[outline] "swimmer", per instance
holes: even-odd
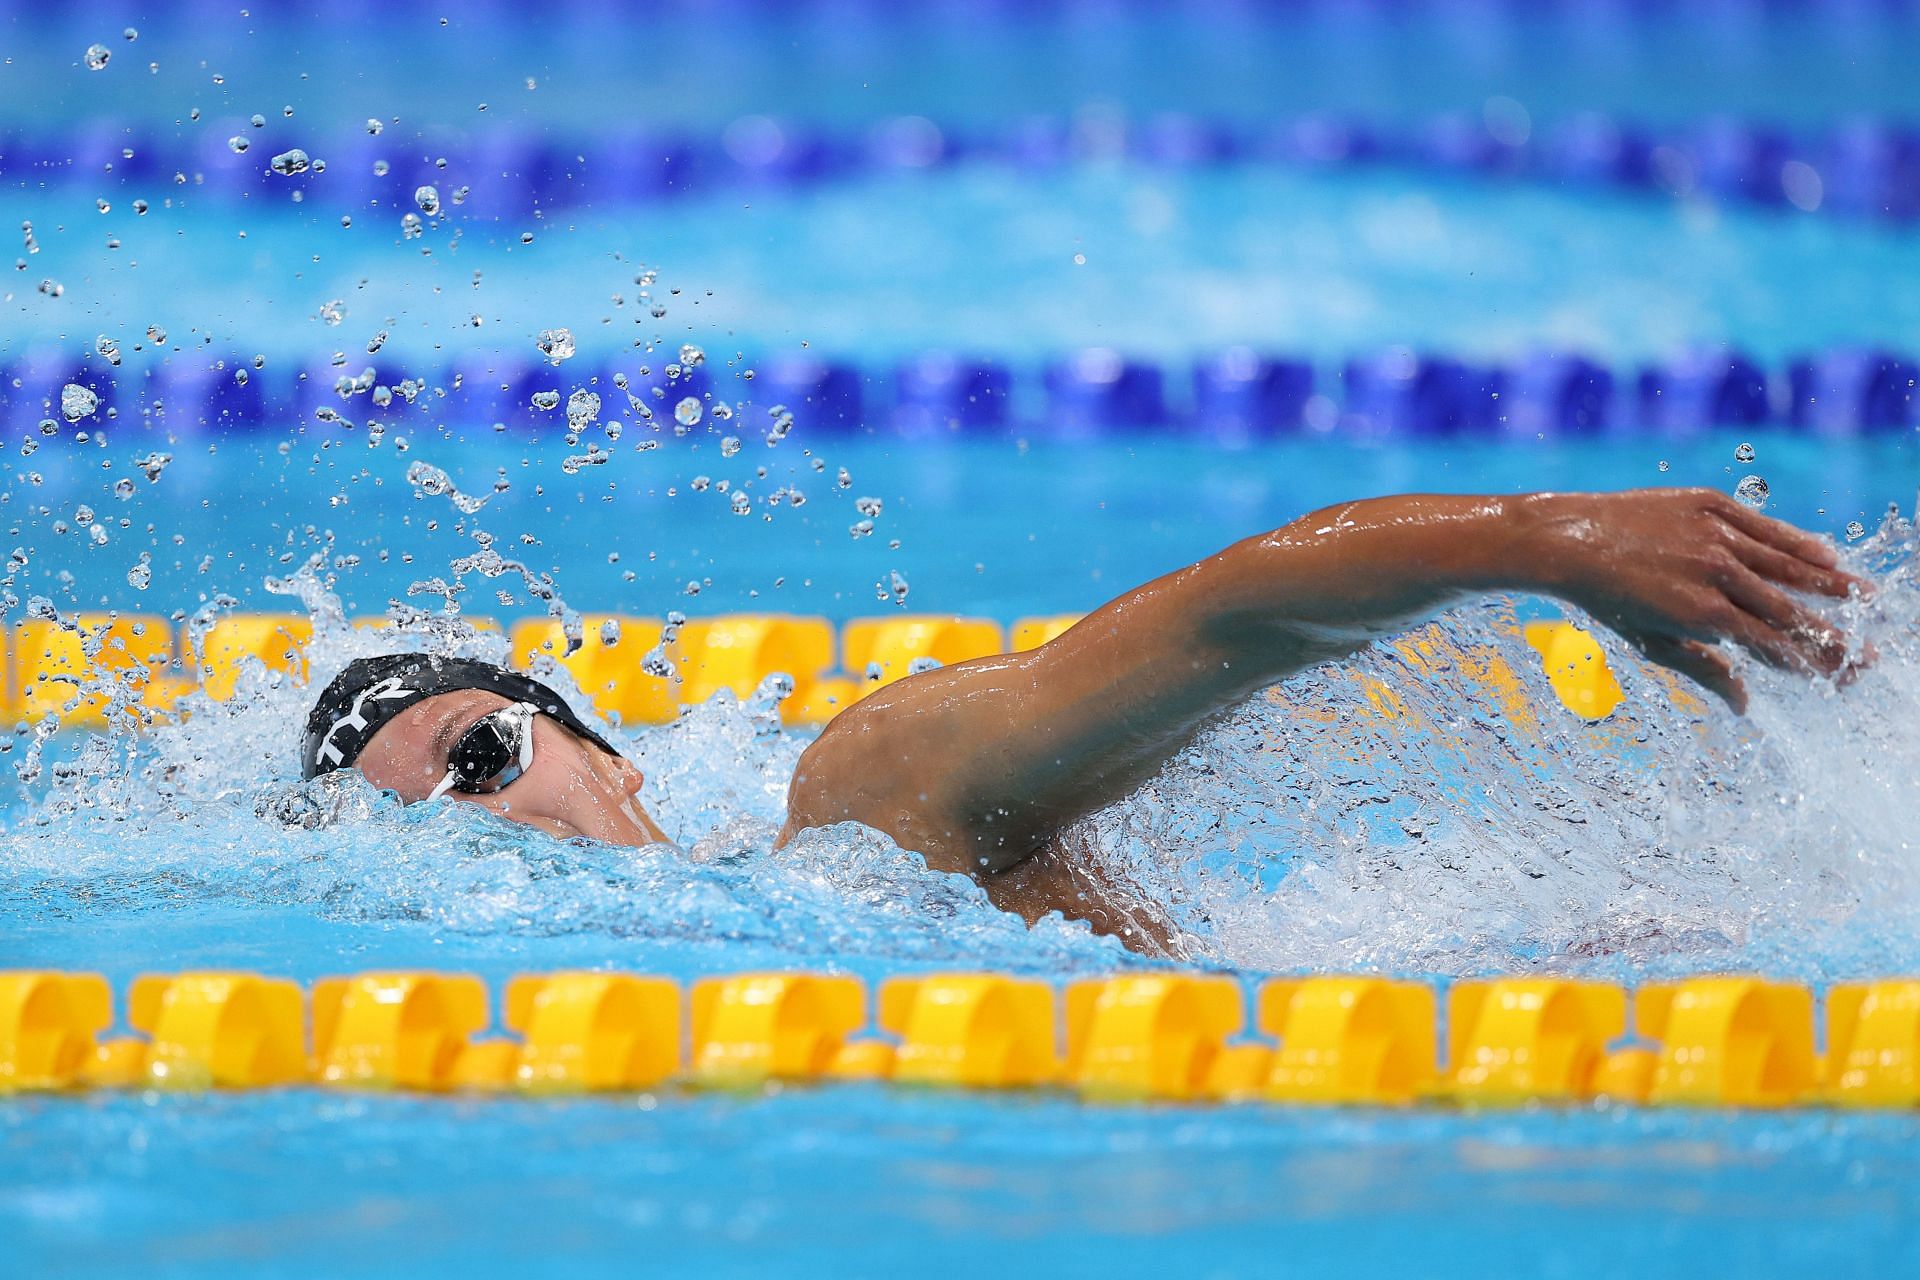
[[[1165,951],[1169,938],[1150,905],[1130,901],[1058,845],[1062,830],[1146,782],[1212,718],[1300,670],[1349,656],[1474,595],[1509,590],[1555,597],[1585,611],[1651,659],[1696,681],[1740,713],[1747,695],[1720,641],[1730,641],[1773,668],[1835,677],[1850,669],[1846,637],[1798,596],[1845,597],[1869,584],[1841,569],[1832,544],[1711,490],[1662,489],[1606,494],[1392,497],[1332,506],[1122,594],[1043,647],[931,669],[872,692],[834,718],[799,759],[777,848],[805,828],[852,821],[880,830],[939,870],[974,875],[997,905],[1032,920],[1056,909],[1144,951]],[[304,775],[350,767],[409,802],[450,796],[556,835],[638,846],[667,839],[642,805],[642,774],[545,684],[484,663],[407,654],[355,661],[327,687],[307,720]]]

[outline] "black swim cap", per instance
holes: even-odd
[[[527,702],[577,735],[618,757],[618,751],[574,713],[552,688],[525,675],[481,661],[408,653],[354,659],[322,692],[307,719],[302,758],[304,779],[352,765],[379,729],[404,710],[431,696],[469,688],[496,693],[516,702]]]

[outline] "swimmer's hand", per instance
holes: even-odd
[[[876,691],[836,717],[802,757],[790,791],[787,835],[800,828],[854,819],[887,832],[939,869],[974,873],[1002,905],[1032,917],[1052,908],[1085,917],[1141,946],[1150,936],[1114,894],[1063,859],[1053,841],[1065,826],[1136,789],[1218,712],[1307,667],[1341,658],[1477,593],[1519,589],[1558,596],[1586,610],[1655,659],[1701,682],[1740,710],[1746,695],[1715,642],[1729,638],[1775,666],[1833,673],[1845,662],[1844,638],[1790,592],[1840,597],[1865,583],[1842,571],[1829,544],[1705,489],[1538,495],[1514,497],[1409,496],[1369,500],[1320,511],[1128,592],[1039,649],[932,670]],[[1034,857],[1018,878],[999,874]]]
[[[1871,584],[1839,568],[1837,550],[1826,540],[1750,509],[1722,492],[1695,489],[1534,496],[1541,530],[1531,586],[1582,607],[1653,660],[1692,678],[1742,712],[1747,692],[1717,642],[1729,639],[1775,668],[1830,675],[1842,674],[1850,659],[1845,635],[1791,592],[1845,599],[1853,589],[1869,593]]]

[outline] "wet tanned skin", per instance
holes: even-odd
[[[1318,512],[1122,595],[1044,647],[925,672],[872,693],[836,717],[799,760],[780,845],[805,828],[857,820],[922,853],[934,869],[975,875],[997,905],[1032,920],[1057,909],[1143,950],[1166,952],[1175,944],[1147,905],[1132,900],[1057,845],[1060,830],[1144,783],[1212,717],[1306,667],[1337,660],[1475,594],[1511,589],[1556,597],[1586,610],[1653,660],[1691,677],[1741,711],[1747,695],[1716,643],[1729,639],[1773,667],[1837,675],[1848,661],[1845,639],[1790,592],[1838,598],[1869,585],[1839,569],[1832,545],[1709,490],[1646,490],[1615,494],[1539,494],[1514,497],[1409,496],[1363,501]],[[536,761],[525,777],[495,795],[456,797],[555,834],[637,845],[665,838],[639,805],[640,773],[543,717],[536,717]],[[411,800],[425,798],[446,771],[446,745],[477,718],[505,704],[498,695],[465,690],[424,700],[381,729],[357,763],[370,780]]]
[[[561,837],[581,836],[634,847],[668,839],[641,807],[637,797],[644,780],[636,766],[581,739],[547,716],[534,716],[534,762],[522,776],[498,792],[479,796],[448,791],[447,798],[473,803],[503,817],[522,822]],[[382,726],[361,754],[355,765],[377,787],[394,790],[408,803],[425,799],[446,774],[448,749],[478,719],[509,704],[499,694],[464,689],[424,699]]]
[[[1164,950],[1167,939],[1153,921],[1058,849],[1054,839],[1064,826],[1124,796],[1148,779],[1212,717],[1302,669],[1342,658],[1476,594],[1510,589],[1553,596],[1584,609],[1653,660],[1691,677],[1741,712],[1747,694],[1717,643],[1729,639],[1771,666],[1833,676],[1848,662],[1845,638],[1790,592],[1840,598],[1869,584],[1840,570],[1831,544],[1710,490],[1643,490],[1616,494],[1540,494],[1511,497],[1406,496],[1357,502],[1315,513],[1125,594],[1038,650],[980,659],[921,674],[870,694],[835,718],[801,757],[791,789],[785,839],[805,827],[854,819],[886,832],[939,869],[976,875],[999,905],[1032,919],[1057,908],[1146,950]]]

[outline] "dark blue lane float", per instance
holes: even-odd
[[[1638,379],[1638,421],[1664,438],[1685,438],[1714,426],[1760,426],[1775,420],[1768,392],[1768,377],[1758,364],[1739,353],[1720,348],[1704,348],[1680,354],[1673,359],[1643,368]]]
[[[948,352],[930,352],[900,360],[893,369],[891,414],[887,420],[895,434],[908,439],[929,439],[961,434],[992,434],[1003,430],[1011,423],[1011,374],[1006,366],[992,360]]]
[[[212,119],[159,131],[114,121],[92,121],[75,131],[16,129],[0,133],[0,183],[22,189],[62,184],[155,197],[177,185],[225,199],[309,199],[350,215],[365,208],[410,209],[419,187],[435,187],[442,216],[486,222],[517,220],[539,210],[643,202],[701,193],[749,192],[931,169],[976,160],[1030,172],[1127,159],[1171,170],[1260,163],[1329,169],[1389,163],[1421,172],[1627,191],[1663,192],[1686,199],[1896,219],[1920,217],[1920,131],[1899,120],[1858,116],[1822,129],[1795,132],[1765,121],[1720,116],[1659,127],[1590,112],[1534,124],[1492,114],[1450,113],[1408,124],[1321,113],[1280,120],[1242,121],[1166,113],[1135,120],[1093,110],[1073,117],[1031,117],[971,130],[912,115],[842,129],[760,115],[742,116],[715,135],[651,131],[621,124],[576,136],[509,126],[458,134],[391,125],[380,131],[318,136],[279,119],[257,128],[245,117]],[[303,171],[274,171],[273,158],[298,147],[315,162]]]
[[[1163,371],[1155,364],[1130,358],[1109,348],[1091,348],[1045,363],[1042,376],[1047,393],[1046,412],[1035,425],[1037,434],[1047,438],[1070,441],[1096,438],[1112,431],[1143,430],[1169,425]]]
[[[1184,362],[1162,362],[1103,347],[1076,351],[1017,369],[990,358],[940,350],[907,357],[879,370],[805,351],[731,362],[665,348],[607,358],[581,353],[554,364],[538,355],[476,350],[421,365],[387,351],[330,356],[301,365],[204,350],[132,353],[120,368],[93,354],[34,347],[0,366],[0,420],[13,440],[35,433],[48,418],[59,428],[231,433],[424,419],[426,425],[550,434],[616,421],[673,435],[824,438],[862,434],[910,440],[1013,437],[1073,442],[1134,435],[1175,435],[1235,447],[1276,439],[1329,436],[1366,441],[1459,437],[1520,442],[1630,436],[1679,441],[1716,429],[1778,426],[1826,438],[1901,433],[1920,426],[1920,359],[1878,347],[1841,348],[1804,355],[1773,371],[1738,350],[1703,345],[1634,368],[1615,368],[1578,353],[1543,351],[1496,363],[1398,347],[1352,357],[1334,366],[1237,345]],[[76,386],[71,419],[61,403],[67,386]]]
[[[1234,347],[1196,361],[1193,371],[1193,409],[1190,426],[1195,434],[1227,444],[1241,444],[1293,433],[1306,425],[1308,405],[1315,393],[1315,372],[1310,362],[1266,356],[1248,347]]]

